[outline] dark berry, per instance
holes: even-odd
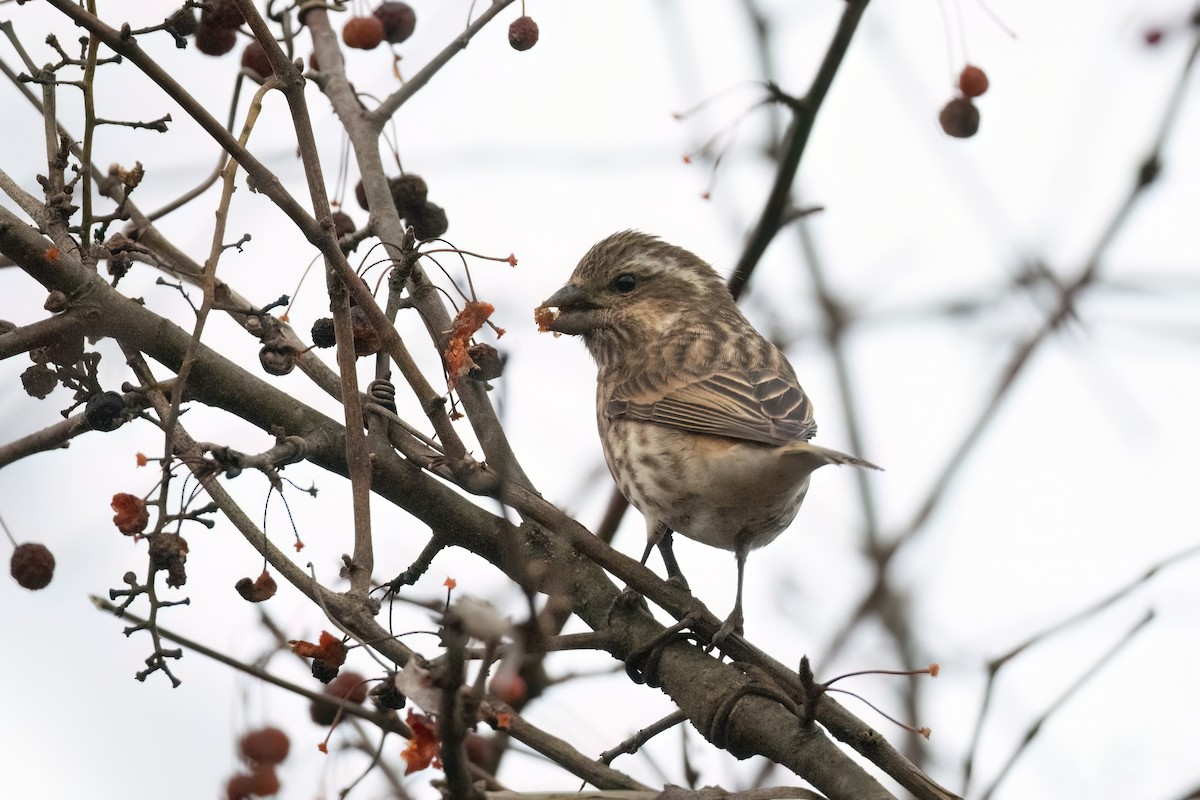
[[[381,342],[378,333],[370,323],[365,313],[359,305],[353,305],[350,310],[350,314],[352,325],[354,347],[356,356],[361,357],[377,354],[381,348]]]
[[[196,30],[197,24],[197,18],[191,8],[179,8],[168,20],[169,27],[181,36],[187,36],[192,34]]]
[[[417,214],[406,218],[413,228],[417,239],[422,240],[437,238],[445,234],[448,228],[448,221],[445,211],[438,205],[431,203],[426,203]]]
[[[124,398],[121,394],[111,391],[107,391],[96,394],[89,398],[85,406],[84,418],[92,429],[103,432],[109,432],[117,429],[124,422],[125,403]]]
[[[349,215],[342,211],[336,211],[332,213],[335,235],[340,238],[355,232],[356,226],[353,220]]]
[[[468,356],[476,366],[470,370],[467,376],[474,380],[485,381],[501,377],[504,365],[504,359],[494,346],[485,343],[468,346]]]
[[[51,582],[55,565],[55,560],[51,552],[44,545],[36,543],[23,543],[16,547],[10,559],[10,574],[22,587],[31,590],[39,590],[46,587]]]
[[[426,203],[428,192],[428,185],[421,176],[414,174],[406,174],[389,180],[389,185],[399,216],[406,219],[418,213]]]
[[[953,99],[944,106],[939,115],[939,122],[944,132],[950,136],[957,138],[970,138],[978,131],[980,122],[980,114],[978,110],[969,98],[959,97]]]
[[[244,17],[233,0],[207,0],[205,7],[201,10],[200,25],[213,28],[235,30],[245,22]]]
[[[320,318],[313,323],[311,330],[311,336],[314,346],[321,348],[327,348],[336,345],[336,338],[334,328],[334,323],[332,318]]]
[[[345,44],[349,47],[357,49],[371,50],[377,47],[384,39],[384,25],[376,16],[351,17],[343,27],[342,37]]]
[[[508,39],[511,47],[518,51],[524,51],[530,49],[538,42],[539,30],[536,22],[527,16],[522,16],[511,23],[508,32]]]
[[[362,180],[360,179],[355,188],[355,197],[360,207],[364,210],[369,210],[365,188]]]
[[[43,399],[49,395],[57,385],[58,381],[57,374],[51,369],[43,364],[36,364],[31,366],[22,373],[20,377],[23,387],[27,393],[32,397]]]
[[[382,23],[386,40],[393,44],[398,44],[408,39],[414,32],[416,21],[415,11],[407,3],[390,1],[383,2],[373,13]]]
[[[242,66],[259,76],[260,80],[264,80],[274,73],[266,53],[261,43],[256,40],[249,43],[243,51],[241,61]]]
[[[369,693],[372,700],[380,708],[396,710],[404,707],[407,698],[400,692],[395,683],[396,673],[388,673],[384,681],[374,686]]]
[[[221,56],[231,51],[235,45],[237,36],[235,30],[227,28],[218,28],[207,25],[202,21],[195,30],[194,39],[196,47],[202,53],[212,56]]]
[[[339,667],[331,665],[319,658],[314,658],[311,666],[311,670],[314,677],[323,683],[327,684],[335,678],[339,671]]]

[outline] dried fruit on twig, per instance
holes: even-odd
[[[214,27],[206,24],[202,21],[197,27],[194,34],[195,47],[202,53],[212,56],[221,56],[231,51],[235,47],[237,35],[234,29]]]
[[[335,234],[339,239],[355,232],[356,226],[352,218],[346,213],[342,211],[336,211],[332,213],[332,220],[334,224],[334,230]]]
[[[200,24],[213,28],[234,30],[241,26],[245,21],[241,12],[238,8],[235,0],[207,0],[206,5],[201,9]]]
[[[55,565],[55,559],[47,547],[38,543],[22,543],[15,548],[10,559],[10,575],[24,588],[35,591],[44,588],[51,582]]]
[[[393,44],[398,44],[408,39],[414,33],[416,22],[415,11],[407,3],[390,1],[384,2],[372,12],[382,23],[386,40]]]
[[[84,418],[92,429],[103,432],[110,432],[120,427],[124,420],[125,406],[124,398],[121,394],[111,391],[107,391],[96,394],[89,398],[85,406]]]
[[[241,755],[249,762],[253,764],[265,764],[272,765],[282,763],[287,757],[290,750],[290,741],[287,735],[280,729],[272,726],[268,726],[251,732],[243,736],[240,742]]]
[[[49,395],[58,384],[57,373],[43,364],[34,364],[21,373],[20,378],[24,390],[32,397],[43,399]]]
[[[380,19],[374,16],[358,16],[349,18],[343,28],[342,37],[345,44],[349,47],[357,49],[371,50],[377,47],[384,39],[384,27]]]
[[[533,47],[538,42],[539,31],[536,22],[527,16],[522,16],[511,23],[508,32],[508,39],[511,47],[518,51],[524,51]]]
[[[277,583],[265,568],[258,578],[252,581],[249,577],[244,577],[235,582],[235,589],[244,600],[253,603],[263,602],[273,597],[277,591]]]
[[[114,523],[120,532],[126,535],[134,535],[142,533],[146,528],[149,522],[149,514],[145,500],[140,497],[126,493],[117,493],[112,497],[111,506],[116,513],[113,518]]]
[[[421,241],[437,238],[445,234],[448,228],[448,219],[443,208],[433,203],[426,203],[417,213],[407,217],[408,221],[413,228],[416,238]]]
[[[248,44],[242,53],[241,62],[242,66],[259,76],[260,82],[274,73],[266,53],[261,43],[256,40]]]
[[[180,535],[161,533],[148,536],[150,561],[155,570],[167,571],[166,585],[173,588],[179,588],[186,584],[187,579],[185,567],[188,550],[187,542]]]
[[[494,311],[494,307],[489,303],[478,301],[472,301],[467,303],[454,319],[444,356],[448,375],[448,388],[453,391],[460,379],[479,367],[469,356],[469,340],[483,325]]]
[[[407,219],[418,213],[426,204],[428,193],[428,187],[426,181],[419,175],[409,173],[389,180],[389,185],[399,216]]]

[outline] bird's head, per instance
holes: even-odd
[[[602,365],[607,355],[621,356],[634,348],[643,348],[670,332],[686,328],[691,321],[731,312],[740,317],[729,291],[717,273],[705,261],[688,251],[639,232],[627,231],[611,235],[593,246],[581,260],[566,285],[545,300],[536,312],[543,330],[582,336],[593,355]]]

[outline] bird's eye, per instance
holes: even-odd
[[[626,294],[632,292],[635,288],[637,283],[635,277],[631,274],[626,273],[621,275],[614,279],[612,285],[619,293]]]

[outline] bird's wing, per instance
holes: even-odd
[[[616,391],[605,406],[607,417],[649,422],[685,431],[759,442],[776,446],[812,438],[816,431],[812,405],[790,371],[754,369],[744,370],[733,369],[706,375],[677,375],[664,385],[642,380],[628,383]]]

